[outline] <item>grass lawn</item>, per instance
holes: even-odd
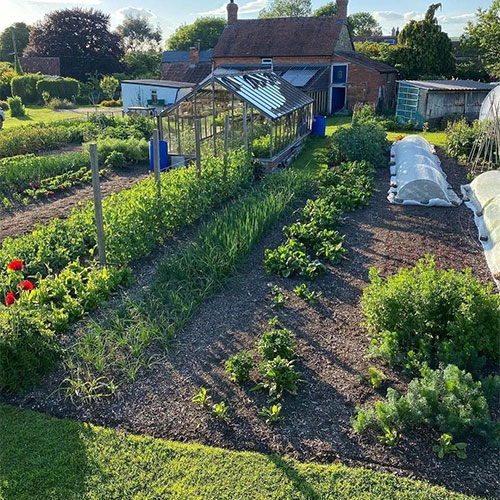
[[[0,500],[154,500],[300,500],[465,500],[475,498],[454,493],[421,482],[402,479],[392,475],[338,465],[328,466],[300,464],[294,461],[274,456],[243,452],[232,452],[198,445],[174,443],[152,438],[134,436],[68,420],[58,420],[38,413],[23,411],[7,406],[0,406]]]
[[[4,128],[7,129],[19,127],[38,122],[47,122],[75,118],[83,118],[82,114],[77,113],[70,110],[64,111],[54,111],[48,108],[38,106],[32,107],[27,106],[26,109],[27,116],[16,118],[10,117],[10,111],[5,112],[6,116],[6,119],[4,123]]]

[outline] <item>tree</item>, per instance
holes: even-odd
[[[470,47],[476,49],[479,58],[491,78],[500,78],[500,0],[494,0],[491,6],[488,10],[479,9],[477,13],[477,18],[476,23],[469,22],[464,37],[464,43]]]
[[[120,36],[116,33],[112,33],[109,28],[110,20],[108,15],[98,10],[75,8],[54,11],[46,15],[44,19],[35,25],[30,32],[29,42],[24,52],[26,56],[61,57],[61,71],[64,76],[70,76],[82,80],[94,72],[106,73],[119,72],[121,68],[120,59],[123,55]]]
[[[116,78],[112,76],[104,76],[100,82],[100,87],[105,96],[109,99],[113,100],[117,89],[121,82]]]
[[[117,31],[122,38],[123,46],[126,52],[133,51],[145,51],[158,49],[162,38],[162,34],[159,27],[155,29],[150,23],[146,17],[142,16],[135,16],[127,15],[121,25],[117,26]]]
[[[193,24],[180,26],[168,40],[167,44],[168,50],[188,50],[199,42],[201,50],[207,50],[215,47],[227,23],[225,19],[219,18],[203,17],[196,20]]]
[[[266,9],[262,9],[259,14],[259,18],[293,17],[304,17],[312,15],[312,0],[272,0],[271,5]]]
[[[348,21],[349,28],[352,36],[369,36],[382,35],[382,28],[373,16],[373,15],[368,12],[358,12],[349,16]]]
[[[28,43],[30,30],[29,26],[24,23],[20,22],[7,27],[0,35],[0,60],[5,61],[14,62],[14,45],[13,34],[15,41],[18,55],[22,54]]]
[[[336,2],[331,1],[326,4],[320,7],[315,11],[314,10],[313,16],[317,17],[330,16],[335,16],[337,12],[337,7]]]
[[[430,5],[422,21],[410,21],[400,33],[394,55],[396,67],[401,71],[403,78],[448,77],[453,75],[456,63],[451,40],[446,33],[442,32],[435,15],[441,4],[437,3]]]
[[[131,51],[126,53],[123,60],[127,68],[127,74],[134,78],[152,79],[156,79],[160,78],[160,69],[162,53],[161,51]]]

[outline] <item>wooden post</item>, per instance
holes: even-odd
[[[212,118],[213,138],[214,156],[217,156],[217,135],[216,112],[216,97],[215,78],[213,72],[212,73],[212,82],[211,80],[212,86]]]
[[[159,114],[156,118],[157,122],[157,128],[159,132],[159,138],[160,140],[164,140],[163,125],[162,117]]]
[[[199,119],[196,119],[194,125],[195,123],[195,135],[196,155],[197,173],[198,177],[201,177],[201,123]]]
[[[158,195],[161,196],[161,187],[160,164],[160,134],[158,129],[154,129],[153,134],[153,145],[154,167],[154,173],[158,191]]]
[[[224,138],[224,179],[228,178],[227,177],[227,169],[228,158],[229,136],[230,117],[227,113],[225,116]]]
[[[100,186],[99,162],[98,161],[97,145],[94,143],[90,143],[90,156],[91,164],[92,182],[94,198],[94,206],[96,223],[97,241],[99,262],[101,266],[106,267],[105,237],[103,221],[102,200]]]
[[[273,121],[270,119],[269,118],[270,124],[270,133],[269,131],[270,137],[270,159],[272,159],[273,155]]]
[[[247,113],[247,105],[245,101],[243,109],[243,130],[244,146],[246,151],[248,151],[249,147],[248,134]]]

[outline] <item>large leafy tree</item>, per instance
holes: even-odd
[[[464,39],[464,43],[471,48],[476,50],[479,57],[490,77],[495,78],[500,78],[500,0],[493,0],[492,4],[488,10],[479,9],[477,13],[477,19],[475,23],[470,22],[467,27]]]
[[[21,55],[28,43],[30,31],[29,26],[22,22],[18,22],[8,27],[0,34],[0,60],[5,61],[14,62],[14,42],[13,38],[15,38],[16,47],[18,55]]]
[[[122,38],[123,46],[126,52],[133,51],[146,51],[158,49],[162,38],[162,34],[160,28],[153,27],[147,18],[143,16],[134,16],[128,15],[121,24],[117,27],[117,31]]]
[[[405,78],[441,77],[448,77],[453,75],[456,63],[451,40],[441,29],[436,18],[436,12],[441,6],[440,2],[429,6],[423,21],[411,21],[404,27],[399,36],[399,43],[394,54],[396,66]]]
[[[290,17],[301,17],[310,16],[312,13],[312,0],[272,0],[270,6],[259,13],[260,18]]]
[[[120,60],[123,56],[120,34],[110,32],[110,16],[98,10],[75,8],[54,11],[46,15],[44,19],[33,27],[30,33],[29,42],[25,50],[25,56],[32,56],[61,57],[61,71],[64,76],[70,76],[80,79],[86,79],[87,75],[94,72],[103,73],[119,72],[121,68]]]
[[[321,6],[317,9],[314,11],[313,16],[319,17],[326,16],[335,16],[337,12],[337,7],[336,2],[332,1],[329,2]]]
[[[219,18],[203,17],[196,20],[193,24],[180,26],[167,41],[167,48],[170,50],[189,50],[189,48],[195,46],[199,43],[201,50],[206,50],[215,47],[226,25],[226,20]]]
[[[162,52],[160,51],[150,50],[152,51],[130,51],[126,53],[123,59],[127,69],[126,73],[134,78],[149,78],[156,79],[160,78],[160,69]]]
[[[368,12],[358,12],[349,16],[348,23],[352,36],[367,36],[382,35],[382,28],[373,16],[373,15]]]

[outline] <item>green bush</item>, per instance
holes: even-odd
[[[406,396],[402,396],[393,389],[388,389],[386,401],[377,401],[374,407],[366,409],[358,409],[357,416],[353,423],[354,431],[359,432],[371,430],[379,434],[383,440],[386,435],[402,434],[411,429],[427,427],[458,437],[462,437],[471,431],[490,440],[491,444],[498,445],[500,437],[500,423],[492,420],[487,400],[483,394],[481,382],[475,382],[470,374],[453,365],[433,370],[426,368],[422,370],[422,377],[411,380]]]
[[[270,134],[264,135],[255,139],[252,144],[252,151],[255,157],[260,158],[269,158],[270,154]]]
[[[387,141],[386,132],[381,126],[374,122],[372,123],[356,123],[351,128],[345,127],[341,127],[331,136],[329,148],[324,156],[325,162],[330,166],[336,166],[343,162],[360,161],[365,161],[370,163],[377,167],[381,167],[386,165],[388,161],[389,142]]]
[[[105,161],[105,164],[114,168],[123,168],[127,165],[127,160],[124,154],[118,151],[112,151],[107,157]]]
[[[231,381],[240,384],[249,380],[251,370],[253,366],[253,362],[251,354],[248,352],[243,352],[229,358],[225,364],[225,370]]]
[[[53,110],[66,109],[73,109],[77,107],[70,101],[66,99],[54,98],[50,98],[50,99],[47,104],[48,107]]]
[[[112,153],[121,153],[128,163],[138,163],[148,161],[149,157],[149,145],[147,141],[143,139],[139,139],[131,138],[126,140],[110,138],[100,139],[97,142],[99,161],[104,164]]]
[[[44,92],[48,93],[52,99],[66,100],[72,102],[78,96],[80,88],[80,84],[77,79],[69,78],[46,78],[36,82],[36,88],[39,96],[42,96]]]
[[[491,285],[484,287],[477,278],[472,277],[470,270],[459,272],[439,269],[432,257],[420,260],[413,269],[402,269],[395,275],[384,280],[377,269],[370,270],[370,285],[363,290],[362,307],[366,319],[365,324],[371,337],[373,351],[395,365],[403,366],[410,370],[414,369],[424,362],[435,369],[441,362],[454,364],[474,373],[488,362],[498,363],[500,355],[500,298]]]
[[[447,126],[446,131],[447,138],[446,149],[447,154],[453,158],[459,159],[462,161],[466,161],[471,153],[475,142],[480,135],[483,126],[480,121],[475,121],[471,124],[468,123],[464,117],[462,120],[452,122]]]
[[[10,109],[10,113],[11,117],[21,117],[26,115],[25,107],[24,106],[21,98],[19,97],[9,97],[8,100],[8,108]]]
[[[0,101],[0,106],[3,110],[4,111],[8,111],[10,109],[7,101]]]
[[[290,360],[295,358],[295,335],[289,329],[277,329],[275,328],[263,334],[257,344],[257,348],[259,352],[265,360],[271,360],[279,356],[283,359]]]
[[[122,106],[122,102],[119,100],[105,100],[101,101],[100,105],[104,107],[120,107]]]
[[[38,82],[46,77],[40,74],[26,74],[24,75],[18,75],[11,80],[11,88],[12,96],[19,96],[26,105],[38,104],[41,100],[41,93],[38,92],[37,87]]]

